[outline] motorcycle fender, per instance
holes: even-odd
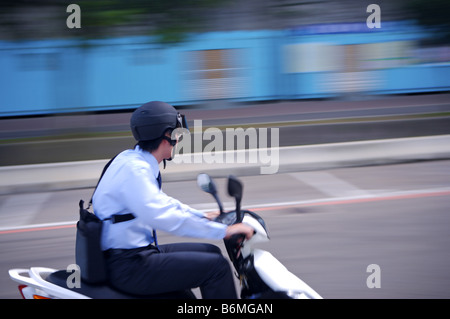
[[[258,249],[254,249],[254,267],[261,278],[273,291],[281,291],[293,293],[299,295],[304,295],[304,297],[312,299],[322,299],[322,297],[303,281],[292,273],[270,253],[266,251]]]

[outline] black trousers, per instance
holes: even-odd
[[[140,295],[158,294],[200,287],[203,299],[237,299],[236,291],[230,266],[218,247],[214,245],[201,243],[176,243],[159,246],[159,251],[153,246],[135,249],[119,250],[110,250],[105,253],[110,285],[124,292]]]

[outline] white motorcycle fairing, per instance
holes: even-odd
[[[254,262],[254,267],[261,279],[273,290],[277,292],[286,292],[287,295],[296,299],[322,299],[322,297],[303,281],[291,272],[269,252],[258,249],[253,250]]]
[[[249,240],[244,241],[241,252],[244,259],[252,255],[253,255],[253,267],[263,282],[275,292],[284,292],[290,297],[297,299],[322,299],[322,297],[303,281],[291,272],[269,252],[259,249],[254,249],[253,244],[270,241],[266,230],[261,223],[253,215],[245,214],[242,222],[252,227],[255,231],[254,236]]]
[[[89,297],[59,286],[52,283],[46,280],[49,275],[57,272],[56,269],[41,267],[32,267],[29,269],[13,269],[9,270],[10,277],[15,281],[25,286],[20,290],[25,299],[42,299],[46,298],[57,299],[89,299]]]

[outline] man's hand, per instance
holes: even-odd
[[[251,227],[243,223],[239,223],[227,227],[226,234],[225,238],[227,239],[234,235],[238,234],[242,234],[245,235],[246,239],[248,240],[252,237],[254,233],[254,229]]]

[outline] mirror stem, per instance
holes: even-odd
[[[214,192],[213,196],[215,199],[219,207],[220,213],[223,214],[224,212],[223,206],[216,192],[215,194]]]
[[[243,217],[242,216],[241,209],[240,200],[237,200],[236,203],[236,218],[237,216],[236,220],[238,223],[242,222]]]

